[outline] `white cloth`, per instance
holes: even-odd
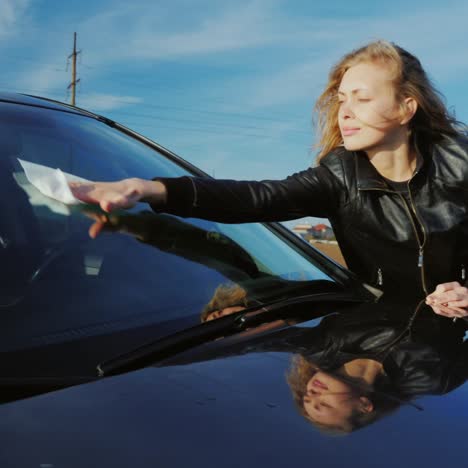
[[[62,171],[58,168],[56,169],[22,160],[17,158],[22,167],[29,182],[35,187],[44,195],[68,205],[75,205],[83,203],[74,196],[71,191],[68,182],[90,182],[87,180],[79,177]]]

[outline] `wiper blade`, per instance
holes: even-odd
[[[312,303],[324,302],[349,303],[363,302],[362,299],[357,299],[353,293],[345,292],[327,292],[301,296],[277,301],[267,304],[251,306],[235,314],[230,315],[189,328],[160,339],[148,343],[103,362],[97,365],[98,376],[102,377],[121,373],[142,368],[150,365],[155,362],[209,341],[213,340],[254,327],[266,322],[291,316],[291,307],[297,311],[297,306]],[[308,316],[309,319],[316,318],[322,315]]]

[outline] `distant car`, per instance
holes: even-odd
[[[89,205],[67,206],[45,196],[27,180],[19,159],[93,180],[116,180],[128,177],[209,176],[161,146],[104,117],[48,99],[0,93],[0,425],[0,467],[98,467],[277,466],[298,465],[351,466],[463,466],[468,408],[462,389],[450,394],[452,398],[427,401],[430,410],[421,417],[412,405],[408,393],[383,397],[404,406],[395,423],[384,422],[373,431],[359,432],[357,437],[329,439],[323,427],[314,428],[294,390],[294,372],[289,370],[290,354],[327,357],[335,345],[344,356],[357,343],[375,343],[373,332],[414,366],[411,376],[421,375],[418,362],[408,358],[408,321],[415,317],[402,306],[396,324],[387,306],[374,312],[375,291],[279,224],[227,224],[154,213],[145,204],[106,217],[106,231],[94,240],[87,235],[91,224],[105,215]],[[447,330],[431,315],[429,328],[437,332],[423,334],[423,356],[435,333],[448,343],[432,362],[431,372],[448,362],[446,356],[464,356],[462,320]],[[452,372],[443,367],[452,380],[440,394],[454,390],[464,383],[465,360]],[[412,396],[424,394],[413,389]]]

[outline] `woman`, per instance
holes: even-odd
[[[141,201],[150,203],[152,209],[187,217],[198,217],[223,222],[279,221],[308,216],[329,217],[347,265],[364,281],[380,287],[388,297],[411,293],[424,297],[437,314],[453,317],[468,317],[468,290],[464,285],[468,263],[468,196],[468,140],[457,127],[426,75],[418,59],[403,49],[389,42],[377,41],[349,53],[332,69],[327,86],[317,103],[319,144],[318,165],[279,181],[248,181],[214,180],[199,177],[161,178],[153,180],[129,179],[111,183],[71,184],[74,195],[85,202],[98,203],[104,211],[131,207]],[[99,233],[103,223],[97,222],[91,230],[93,237]]]

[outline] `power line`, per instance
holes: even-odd
[[[121,122],[121,124],[136,131],[140,128],[150,128],[155,131],[157,131],[162,128],[166,128],[170,129],[177,130],[214,135],[228,135],[232,137],[244,137],[268,140],[273,140],[279,138],[284,139],[284,133],[280,136],[272,135],[240,132],[225,130],[216,131],[215,129],[200,128],[194,127],[186,127],[176,126],[165,123],[161,123],[156,126],[148,124],[142,124],[126,121],[128,122]]]
[[[284,124],[290,122],[286,120],[282,120],[255,115],[217,111],[212,111],[174,106],[156,105],[136,103],[132,103],[124,100],[115,99],[112,101],[129,105],[135,105],[139,108],[146,108],[171,110],[197,113],[225,117],[231,117],[256,120],[262,120]],[[0,84],[0,89],[19,92],[22,93],[26,92],[39,93],[43,93],[52,96],[62,95],[62,88],[46,88],[42,89],[20,88],[13,88],[8,85]],[[109,111],[115,114],[122,114],[131,115],[144,118],[157,118],[153,115],[126,113],[126,111],[114,110],[116,111]],[[95,93],[81,93],[82,98],[90,96],[95,97]]]
[[[2,55],[2,61],[22,61],[38,63],[37,59],[31,59],[18,57],[10,56],[6,56]],[[66,68],[60,68],[58,67],[63,67],[63,64],[60,65],[40,62],[40,66],[43,68],[49,68],[55,70],[53,71],[66,72]]]
[[[0,90],[27,94],[31,93],[36,94],[40,97],[41,95],[44,97],[50,97],[55,98],[60,101],[65,102],[67,98],[67,92],[62,89],[54,91],[44,90],[30,89],[22,88],[20,89],[7,87],[0,85]]]
[[[231,129],[222,130],[190,126],[192,127],[184,127],[172,125],[165,122],[162,122],[157,125],[146,124],[139,122],[122,121],[121,124],[131,129],[138,131],[139,128],[148,128],[157,131],[161,128],[176,130],[187,132],[201,133],[209,135],[228,135],[232,137],[242,137],[269,140],[273,140],[277,138],[283,138],[292,131],[289,130],[283,131],[280,136],[240,132],[236,131],[236,126],[231,126]],[[49,93],[50,96],[59,96],[55,93]],[[9,88],[1,88],[5,90]],[[302,133],[306,134],[308,133],[304,132]]]
[[[22,94],[30,94],[39,97],[45,97],[57,100],[59,102],[67,103],[66,102],[69,96],[65,88],[56,88],[48,90],[43,89],[13,88],[0,85],[0,90],[4,91],[17,93]]]
[[[198,109],[176,106],[159,105],[142,104],[138,104],[138,107],[160,109],[177,110],[181,111],[220,116],[228,116],[241,118],[245,119],[246,118],[275,122],[285,123],[287,121],[261,115],[254,115],[247,113],[232,112],[220,111],[215,111],[203,109]],[[297,117],[291,116],[291,118],[298,119],[303,118],[298,116]],[[124,103],[127,101],[119,100],[114,101]]]
[[[139,108],[145,108],[150,109],[179,111],[207,115],[211,115],[226,118],[239,118],[243,119],[264,121],[283,124],[291,122],[291,120],[281,120],[276,118],[255,114],[244,113],[236,112],[218,111],[203,109],[178,106],[173,106],[157,104],[139,103],[130,103],[127,101],[120,99],[114,99],[113,102],[129,105],[135,105]],[[0,85],[1,89],[21,92],[44,93],[50,96],[54,95],[58,96],[58,95],[62,96],[61,88],[34,89],[26,88],[13,88],[7,85]],[[95,96],[95,93],[82,93],[81,91],[80,96],[84,98],[88,96]],[[114,111],[114,113],[122,113],[122,111]],[[302,120],[302,117],[297,117],[297,120]],[[77,80],[77,82],[81,82],[81,80]]]
[[[263,130],[268,131],[269,129],[264,127],[244,125],[238,125],[220,122],[204,122],[199,120],[183,119],[179,118],[158,116],[115,111],[111,114],[118,114],[150,120],[163,121],[158,126],[162,126],[166,128],[172,128],[187,131],[191,131],[215,134],[225,134],[250,136],[258,138],[271,138],[271,136],[248,133],[238,133],[237,130]],[[308,136],[308,132],[302,131],[295,129],[281,129],[281,135],[293,133]],[[168,122],[198,124],[198,127],[176,127],[163,123]],[[139,121],[128,125],[155,129],[158,127],[150,124],[143,124]],[[64,95],[59,92],[48,92],[47,95],[52,96],[60,97]],[[0,87],[5,90],[9,90],[18,91],[14,88]],[[23,90],[21,91],[40,92],[40,90]],[[226,131],[215,131],[220,128],[226,128]],[[199,127],[200,124],[205,125],[205,127]]]
[[[150,115],[140,114],[122,111],[115,111],[111,114],[117,114],[126,116],[144,118],[150,120],[158,120],[200,124],[201,123],[212,126],[217,127],[238,128],[252,130],[269,130],[268,128],[250,125],[242,125],[229,123],[219,122],[201,122],[197,120],[169,117]],[[286,129],[286,131],[302,134],[308,134],[308,132],[303,131],[295,129]]]
[[[203,109],[173,106],[142,104],[138,104],[139,107],[162,109],[169,109],[202,114],[209,114],[213,115],[237,117],[247,119],[261,120],[284,123],[285,121],[262,115],[253,115],[248,113],[234,112],[216,111]],[[137,86],[139,90],[144,89],[145,85],[141,82],[127,81],[119,79],[115,80],[113,77],[113,83],[126,83],[132,86]],[[37,62],[37,59],[9,55],[11,56],[3,56],[25,61]],[[48,63],[49,64],[41,63],[41,66],[47,66],[54,69],[56,71],[68,71],[68,66],[66,70],[54,68],[59,66],[59,65]],[[215,102],[226,103],[227,101],[219,99],[211,99],[205,98],[201,101],[209,101],[211,100]],[[69,59],[73,57],[75,61],[82,52],[81,50],[76,52],[76,58],[73,53],[68,57]],[[302,119],[302,116],[294,115],[287,115],[286,117],[293,119]],[[72,84],[76,84],[82,80],[77,80],[72,78],[72,83],[70,83],[68,88],[72,88]],[[184,94],[178,90],[170,87],[171,93]],[[115,102],[119,102],[125,104],[130,104],[126,101],[116,99]],[[50,92],[47,90],[33,90],[33,92]],[[164,90],[167,94],[167,85],[165,85]],[[81,94],[81,96],[86,96],[86,94]],[[93,69],[96,67],[88,67]],[[81,65],[86,67],[86,65]],[[22,90],[17,90],[21,92]]]
[[[33,58],[34,57],[29,57],[13,55],[6,54],[6,55],[2,54],[2,60],[15,60],[31,62],[38,63],[38,61],[37,57]],[[63,62],[62,64],[50,63],[46,63],[41,61],[40,64],[52,67],[58,67],[63,66]]]
[[[254,119],[272,121],[278,122],[279,120],[272,117],[257,114],[253,117],[252,114],[239,112],[214,111],[210,110],[177,106],[156,105],[144,104],[138,104],[139,107],[155,108],[160,109],[171,109],[204,114],[223,115],[229,115],[244,118],[256,118]],[[166,85],[161,89],[167,97],[167,90],[169,89],[172,94],[187,94],[167,87]],[[202,102],[207,102],[211,101],[219,103],[229,103],[225,100],[204,98],[199,100]],[[140,91],[146,88],[136,82],[126,82]],[[303,118],[303,116],[288,114],[286,117],[294,120]],[[116,99],[115,102],[119,102],[129,104],[125,101]],[[113,77],[112,82],[117,83],[121,80],[119,79],[115,80]],[[152,87],[151,90],[160,90],[156,87]]]

